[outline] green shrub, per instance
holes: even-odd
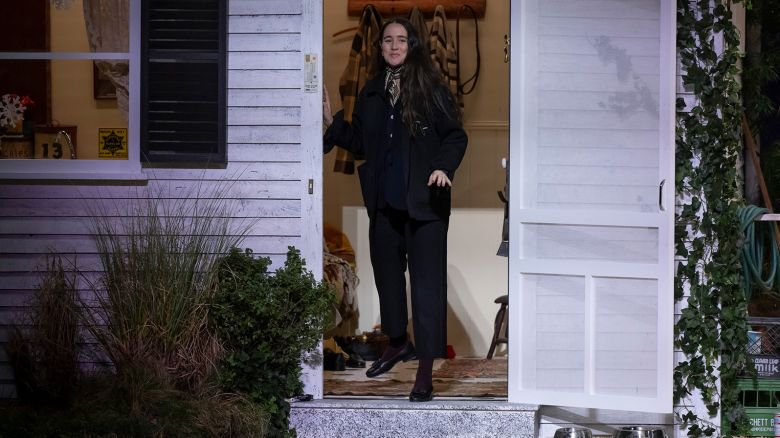
[[[225,389],[246,394],[253,400],[262,404],[271,415],[271,436],[294,436],[294,431],[289,431],[289,406],[285,399],[301,393],[303,388],[300,381],[302,356],[317,346],[328,321],[335,295],[327,283],[316,281],[311,273],[305,269],[305,263],[296,249],[290,247],[285,264],[272,275],[268,271],[270,259],[253,257],[250,249],[244,252],[234,249],[219,262],[217,291],[211,315],[219,338],[226,351],[226,356],[220,367],[221,381]]]

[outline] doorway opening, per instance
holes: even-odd
[[[497,193],[505,188],[506,174],[501,161],[508,156],[509,134],[509,64],[505,63],[504,46],[505,36],[509,34],[509,0],[492,0],[476,27],[469,15],[459,21],[459,52],[461,82],[471,76],[477,67],[476,43],[478,35],[480,53],[479,78],[472,93],[463,96],[463,125],[470,139],[466,154],[453,179],[452,206],[448,236],[448,272],[447,339],[451,358],[436,360],[434,364],[434,394],[438,397],[507,397],[507,344],[499,343],[491,359],[487,358],[500,305],[494,301],[507,293],[508,258],[496,255],[502,240],[504,205]],[[357,281],[354,290],[340,291],[339,310],[340,324],[327,333],[323,396],[407,397],[414,381],[417,361],[399,363],[390,372],[372,379],[365,376],[366,369],[359,366],[362,358],[368,368],[388,341],[382,336],[378,301],[368,249],[368,217],[365,211],[357,175],[334,171],[337,154],[334,150],[323,158],[323,208],[326,245],[335,259],[325,254],[324,271],[328,276],[328,260],[353,265]],[[360,17],[348,16],[348,0],[329,0],[323,16],[323,80],[329,92],[334,113],[342,108],[339,81],[346,67]],[[456,34],[456,17],[448,14],[448,29],[454,38]],[[426,24],[430,29],[431,17],[426,17]],[[385,13],[383,20],[395,16]],[[410,337],[414,336],[410,320]]]

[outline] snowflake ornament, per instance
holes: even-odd
[[[24,113],[29,105],[33,103],[27,96],[20,96],[13,94],[4,94],[0,99],[0,128],[14,128],[18,123],[22,123],[24,119]]]

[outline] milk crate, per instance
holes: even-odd
[[[752,329],[748,333],[748,341],[747,352],[755,367],[756,371],[756,376],[760,379],[780,379],[780,318],[756,317],[747,317],[747,324]]]
[[[745,436],[760,437],[774,437],[774,417],[776,413],[780,412],[780,380],[766,379],[760,379],[754,380],[750,378],[737,379],[737,386],[740,391],[740,398],[750,422],[750,428],[749,433]],[[722,420],[722,435],[726,435],[729,430],[728,422],[723,415]]]

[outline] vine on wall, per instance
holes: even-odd
[[[677,0],[677,46],[684,72],[683,79],[686,89],[692,90],[697,101],[688,109],[683,99],[678,99],[676,146],[676,184],[678,200],[675,239],[675,248],[678,261],[674,298],[687,304],[675,326],[675,344],[687,357],[676,366],[674,374],[674,398],[679,403],[692,396],[700,397],[712,417],[720,410],[722,417],[730,422],[730,434],[737,434],[747,428],[747,420],[736,389],[737,373],[746,365],[746,302],[740,286],[740,232],[737,209],[744,204],[738,174],[738,159],[741,149],[740,123],[742,111],[739,81],[739,35],[731,19],[730,2],[719,0]],[[694,437],[719,435],[719,425],[699,417],[691,408],[678,408],[677,417],[688,429],[688,435]],[[721,381],[720,392],[717,383],[718,375]]]

